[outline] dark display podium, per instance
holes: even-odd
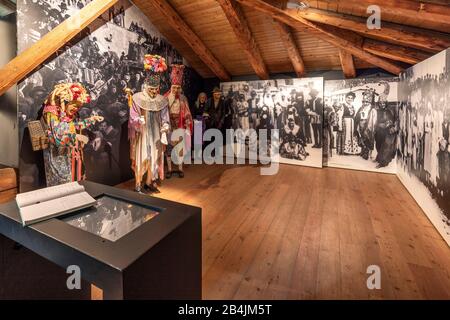
[[[90,195],[99,201],[96,207],[42,222],[26,227],[22,226],[17,205],[14,200],[0,206],[0,232],[3,236],[1,240],[0,281],[0,299],[90,299],[90,283],[103,290],[103,299],[201,299],[201,208],[194,207],[90,182],[82,182]],[[69,276],[66,272],[67,267],[74,265],[80,268],[82,281],[81,289],[68,290],[66,283]]]

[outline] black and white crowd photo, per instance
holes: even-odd
[[[31,151],[29,139],[26,128],[28,121],[39,119],[42,103],[57,83],[80,82],[87,88],[92,101],[78,112],[82,120],[95,114],[103,117],[104,121],[87,130],[89,142],[84,149],[84,158],[86,165],[86,175],[89,180],[109,184],[115,184],[127,177],[131,177],[127,132],[127,125],[129,110],[125,88],[129,88],[135,93],[142,90],[145,76],[143,67],[144,55],[150,53],[163,56],[168,64],[188,64],[185,60],[151,23],[146,16],[129,1],[121,0],[58,52],[35,72],[19,84],[19,120],[22,148],[20,164],[21,173],[21,190],[28,190],[43,184],[43,167],[38,154]],[[18,37],[19,52],[23,51],[63,21],[88,4],[91,0],[17,0],[19,18]],[[169,72],[162,74],[161,85],[161,93],[166,92],[170,87]],[[189,92],[191,85],[196,85],[189,75],[184,78],[183,88]],[[188,75],[191,68],[185,68]]]
[[[244,132],[249,129],[253,129],[257,132],[261,129],[266,129],[269,137],[272,129],[279,129],[279,148],[280,162],[294,164],[317,167],[322,167],[322,155],[323,137],[322,133],[323,113],[323,78],[303,78],[301,79],[290,79],[228,82],[221,83],[222,98],[226,111],[224,115],[224,126],[228,129],[242,129]]]
[[[399,177],[416,199],[419,204],[445,239],[449,239],[450,235],[450,102],[450,48],[416,65],[400,75],[399,92],[399,134],[397,158],[397,169]]]
[[[396,152],[398,127],[397,104],[397,89],[398,79],[394,78],[376,79],[367,78],[363,79],[357,79],[325,81],[324,134],[324,165],[328,166],[381,172],[396,173],[396,163],[394,159]]]

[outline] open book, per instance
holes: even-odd
[[[19,208],[21,219],[24,226],[65,214],[89,207],[95,204],[96,200],[89,195],[85,190],[84,187],[77,182],[71,182],[65,184],[46,188],[20,194],[16,195],[16,202]]]

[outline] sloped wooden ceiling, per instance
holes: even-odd
[[[160,0],[169,3],[224,67],[233,76],[256,74],[246,55],[219,3],[215,0]],[[360,18],[369,16],[366,12],[368,5],[378,3],[382,8],[382,20],[408,26],[419,27],[450,41],[450,18],[448,23],[442,19],[442,14],[433,12],[436,8],[428,2],[438,3],[442,8],[443,4],[450,1],[440,0],[419,1],[409,0],[308,0],[301,1],[290,0],[291,3],[303,3],[308,5],[311,10],[318,9],[335,13],[351,15]],[[271,17],[250,7],[241,5],[242,11],[265,64],[270,73],[294,72],[293,66],[283,43]],[[290,28],[293,38],[299,50],[307,72],[323,70],[338,70],[342,69],[338,48],[318,37],[319,31],[296,28]],[[194,51],[167,22],[165,18],[146,0],[134,0],[135,4],[147,15],[152,22],[161,32],[180,52],[197,72],[205,78],[216,76],[207,65],[201,61]],[[433,53],[415,49],[411,49],[416,60],[430,57]],[[360,69],[374,67],[373,65],[353,56],[355,68]],[[271,4],[280,6],[283,0],[266,0]],[[414,9],[420,10],[420,21],[413,15]],[[400,9],[397,13],[394,7],[395,3],[400,3]],[[385,56],[386,59],[394,57]]]

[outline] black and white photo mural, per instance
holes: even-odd
[[[356,79],[325,81],[324,138],[324,165],[326,166],[396,174],[396,165],[395,156],[397,144],[398,124],[397,113],[398,105],[397,92],[398,78],[370,78],[366,79]]]
[[[84,30],[25,80],[19,84],[18,98],[21,148],[20,157],[20,188],[22,192],[46,185],[43,167],[42,152],[32,152],[27,129],[28,121],[37,119],[42,108],[42,104],[55,85],[59,83],[79,82],[83,84],[93,100],[79,111],[80,118],[84,119],[95,113],[104,117],[104,121],[85,131],[89,138],[89,142],[84,148],[84,161],[87,180],[108,184],[116,184],[132,177],[129,158],[129,146],[127,132],[128,109],[125,88],[131,88],[134,93],[140,91],[145,77],[143,67],[144,55],[148,53],[161,55],[166,58],[167,64],[186,64],[185,60],[151,23],[145,15],[129,1],[121,0]],[[37,41],[60,23],[88,4],[92,0],[17,0],[18,22],[18,47],[21,52]],[[185,95],[193,100],[201,86],[201,78],[188,66],[183,86]],[[162,75],[161,94],[165,93],[170,87],[169,71]]]
[[[419,204],[434,225],[450,246],[450,142],[450,48],[440,53],[410,68],[400,75],[399,90],[399,139],[397,157],[397,170],[399,178]]]
[[[221,84],[221,88],[224,108],[224,129],[242,129],[244,132],[253,128],[257,133],[261,129],[267,129],[269,138],[271,129],[278,129],[280,141],[279,146],[279,161],[283,163],[317,167],[322,167],[322,154],[323,96],[323,78],[301,78],[297,79],[288,79],[253,81],[226,82]]]

